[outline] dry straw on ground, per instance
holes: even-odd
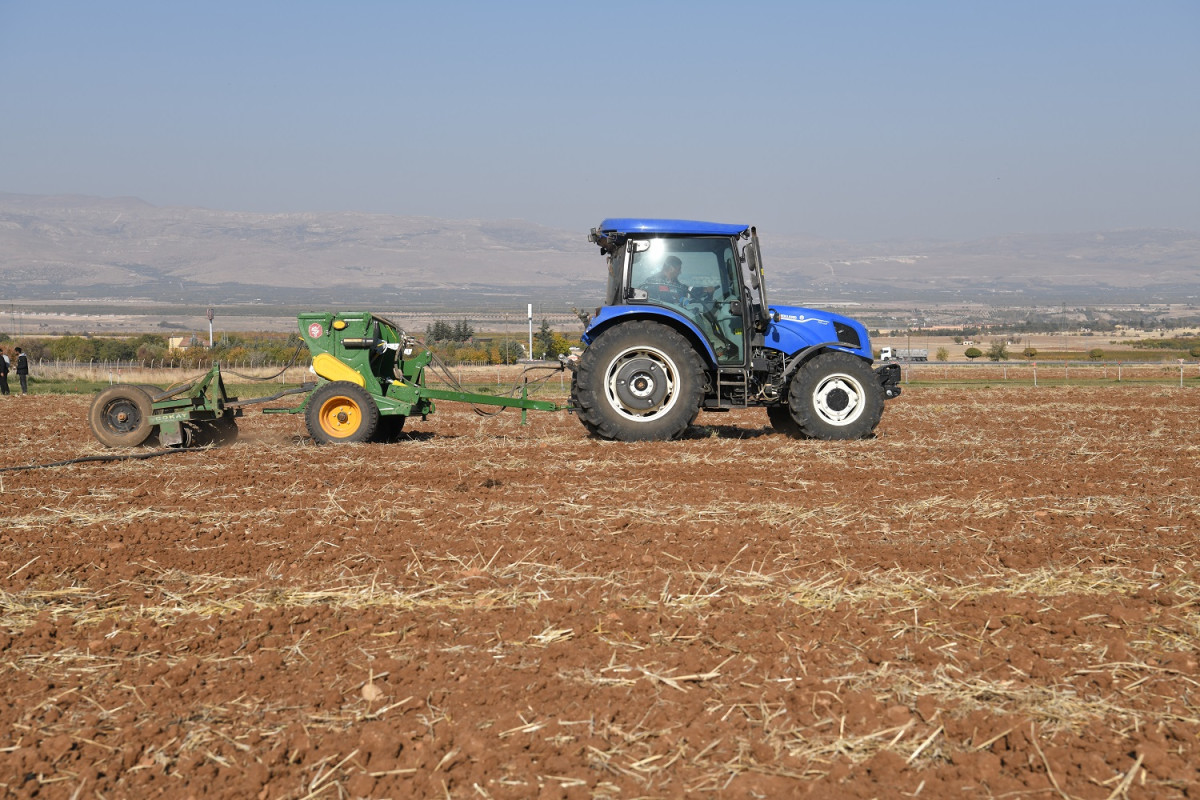
[[[151,460],[0,474],[6,520],[0,539],[0,659],[6,690],[0,784],[9,796],[510,797],[777,796],[1184,797],[1198,791],[1200,585],[1196,555],[1200,437],[1189,423],[1200,401],[1188,390],[1139,389],[917,389],[890,404],[876,440],[845,443],[791,441],[769,431],[763,414],[709,415],[682,442],[626,445],[591,440],[568,414],[479,418],[447,403],[398,444],[315,448],[296,417],[249,416],[234,447]],[[0,467],[101,452],[85,432],[86,397],[40,399],[35,413],[0,415]]]

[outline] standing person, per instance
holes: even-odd
[[[2,348],[0,348],[0,395],[9,395],[10,391],[8,381],[8,377],[10,369],[10,363],[8,355],[4,353]]]
[[[29,372],[28,363],[28,358],[20,346],[15,348],[16,358],[16,373],[18,377],[22,394],[28,394],[28,376]]]

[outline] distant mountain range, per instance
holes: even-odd
[[[555,304],[593,306],[602,294],[606,266],[585,230],[565,231],[516,220],[458,220],[348,212],[268,214],[154,206],[135,198],[0,194],[0,300],[144,300],[168,302],[364,302],[434,308],[506,305],[533,295]],[[1200,295],[1200,232],[1140,229],[1056,235],[1012,235],[966,242],[884,242],[864,245],[760,231],[772,297],[800,303],[907,300],[930,302],[988,301],[1006,303],[1194,302]]]

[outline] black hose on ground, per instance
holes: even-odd
[[[23,471],[63,466],[80,463],[95,462],[113,462],[131,460],[142,460],[175,453],[194,452],[197,448],[175,448],[141,453],[105,455],[89,456],[56,462],[18,466],[0,468],[0,472]]]

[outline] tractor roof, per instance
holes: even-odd
[[[635,234],[641,233],[703,235],[736,236],[748,229],[748,225],[729,224],[690,220],[643,218],[610,218],[604,220],[597,230],[602,233]]]

